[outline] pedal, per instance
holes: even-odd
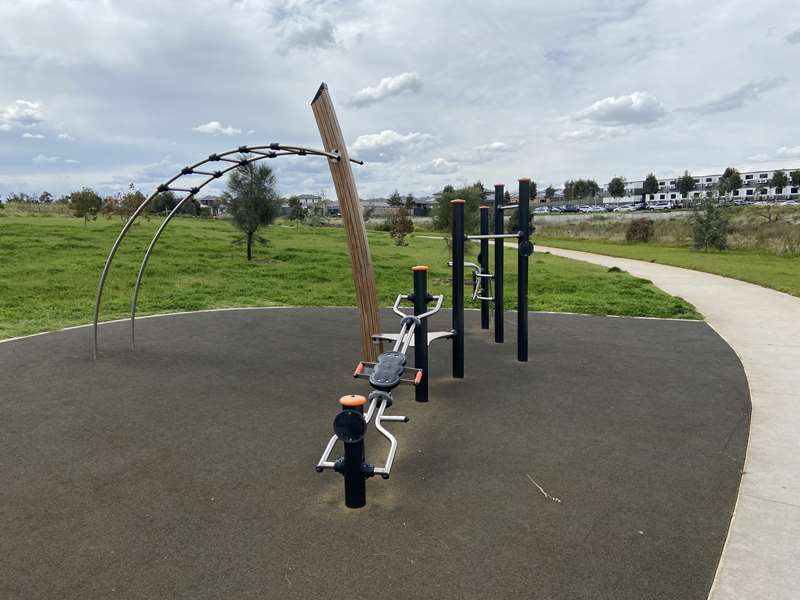
[[[423,373],[421,369],[417,369],[410,367],[403,367],[398,379],[398,384],[417,385],[422,379]],[[372,362],[360,361],[353,374],[353,378],[370,379],[375,372],[376,363]],[[381,388],[386,385],[375,386]]]

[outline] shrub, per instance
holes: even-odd
[[[702,249],[706,251],[711,247],[721,251],[728,247],[727,239],[728,231],[728,219],[723,213],[722,209],[711,199],[707,199],[704,203],[702,210],[695,209],[692,219],[692,234],[693,246],[697,249]]]
[[[391,237],[395,240],[396,245],[401,246],[407,245],[406,236],[412,232],[414,228],[414,224],[409,216],[408,211],[404,206],[397,208],[395,213],[387,220],[387,224],[391,226],[390,233]]]
[[[627,242],[648,242],[654,237],[654,222],[650,219],[641,218],[632,220],[628,225],[626,230],[625,237]]]

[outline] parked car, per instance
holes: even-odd
[[[652,210],[670,210],[672,207],[671,203],[664,201],[659,202],[650,203],[649,208]]]
[[[549,213],[550,211],[549,207],[545,206],[538,206],[533,209],[534,214],[535,213],[540,213],[538,214],[545,213]]]
[[[790,199],[790,200],[781,201],[779,204],[785,206],[796,206],[800,205],[800,201]]]
[[[566,205],[562,207],[562,211],[560,212],[569,213],[576,213],[580,212],[578,206],[574,205]]]
[[[623,205],[617,207],[613,209],[613,212],[632,212],[635,210],[633,206],[634,205]]]
[[[605,212],[605,209],[601,206],[596,205],[592,205],[587,208],[586,212],[590,213],[594,213]]]

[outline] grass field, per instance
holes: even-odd
[[[275,225],[263,231],[271,245],[254,249],[255,261],[246,262],[244,247],[230,243],[238,236],[227,221],[178,218],[166,230],[152,258],[142,285],[138,314],[240,306],[293,305],[354,305],[354,294],[343,230],[338,228],[298,229]],[[101,218],[85,227],[82,220],[63,216],[0,216],[0,339],[90,322],[96,284],[106,254],[123,223],[117,218],[108,220]],[[536,255],[531,269],[530,308],[534,310],[659,317],[700,318],[691,305],[661,292],[645,280],[583,263],[545,255]],[[430,291],[450,296],[446,246],[442,240],[411,238],[408,246],[398,248],[384,232],[369,233],[382,304],[390,304],[398,292],[410,292],[410,267],[418,263],[431,265]],[[129,315],[130,294],[141,257],[161,219],[151,219],[135,225],[123,244],[109,276],[103,303],[102,320]],[[515,307],[516,265],[513,250],[508,250],[506,305],[511,310]]]
[[[724,252],[701,252],[688,247],[669,246],[650,243],[633,243],[606,241],[596,241],[537,237],[537,243],[550,246],[660,263],[713,273],[761,285],[800,297],[800,257],[790,257],[749,250],[728,250]]]

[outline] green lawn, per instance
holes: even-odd
[[[331,228],[312,230],[273,225],[263,232],[271,244],[254,250],[256,261],[246,262],[244,247],[230,243],[237,237],[227,221],[178,218],[166,230],[152,258],[142,286],[138,314],[240,306],[291,305],[354,305],[354,294],[343,229]],[[99,219],[84,226],[81,219],[53,216],[0,216],[0,339],[90,322],[98,277],[107,251],[123,223],[118,219]],[[534,259],[531,271],[530,308],[536,310],[659,317],[700,318],[690,304],[662,293],[647,281],[587,264],[541,254]],[[408,247],[396,247],[386,233],[369,232],[382,304],[390,305],[397,293],[411,291],[410,266],[424,263],[432,267],[430,289],[450,296],[446,246],[442,240],[411,238]],[[136,224],[120,249],[107,282],[101,319],[121,318],[129,314],[130,294],[140,259],[161,219],[153,219]],[[510,310],[515,307],[516,263],[513,250],[508,250],[506,304]]]
[[[757,284],[800,297],[800,257],[786,257],[749,250],[735,250],[703,252],[687,247],[668,246],[649,243],[632,243],[605,241],[600,242],[581,240],[537,237],[537,243],[544,245],[666,264],[717,274]]]

